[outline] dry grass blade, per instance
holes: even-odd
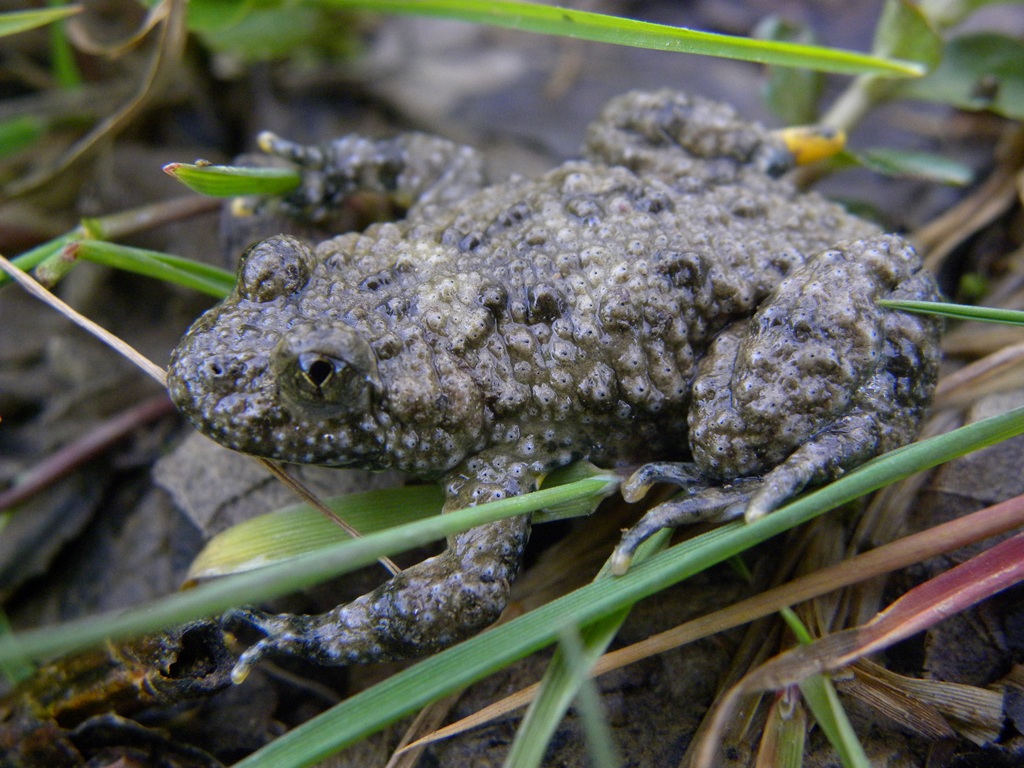
[[[9,276],[31,294],[56,310],[125,357],[157,381],[162,387],[166,387],[166,378],[165,371],[118,337],[76,311],[2,256],[0,256],[0,268]]]
[[[891,671],[869,660],[863,659],[850,666],[857,680],[870,679],[900,694],[900,706],[924,706],[940,714],[962,735],[980,745],[993,742],[999,735],[1003,725],[1003,696],[999,691],[970,685],[939,680],[908,677]],[[903,708],[902,713],[898,712],[893,718],[913,731],[919,722],[914,716],[907,717],[908,708]]]
[[[462,696],[464,691],[460,690],[434,702],[421,710],[414,719],[406,731],[384,768],[414,768],[418,765],[424,749],[431,742],[424,740],[413,741],[417,734],[434,732],[447,716],[451,709]]]
[[[1003,214],[1018,198],[1017,175],[1024,162],[1024,130],[1018,129],[1007,141],[1004,149],[1001,153],[1000,164],[978,189],[940,216],[914,232],[911,240],[925,255],[925,266],[935,272],[953,249],[965,239]]]
[[[806,728],[807,714],[797,691],[793,689],[788,689],[772,703],[758,750],[755,768],[788,768],[802,765],[803,750],[807,731]]]
[[[314,494],[299,481],[291,475],[278,463],[262,457],[253,457],[256,461],[300,498],[341,528],[353,538],[361,538],[362,534],[330,509]],[[393,576],[402,571],[390,558],[382,557],[378,561]]]
[[[848,678],[835,676],[833,681],[839,691],[862,702],[921,737],[932,741],[954,738],[957,734],[946,718],[934,708],[912,696],[900,686],[875,674],[875,670],[859,668],[861,661],[851,669],[852,674]]]
[[[86,219],[82,221],[83,238],[102,240],[113,240],[200,215],[218,211],[221,204],[219,200],[188,194],[181,197],[168,199],[115,213]]]
[[[1019,343],[1001,349],[956,371],[940,380],[935,393],[933,407],[936,409],[950,407],[963,407],[975,401],[984,395],[1020,388],[1024,383],[1024,343]]]
[[[1024,534],[1018,534],[983,553],[911,590],[865,625],[831,635],[784,653],[748,675],[724,697],[712,718],[712,726],[698,751],[697,766],[715,765],[717,736],[726,726],[739,699],[747,694],[783,688],[813,675],[838,669],[864,656],[881,650],[937,623],[948,617],[1024,580]]]
[[[414,768],[425,749],[429,744],[471,729],[475,724],[459,729],[455,732],[438,737],[437,733],[446,732],[447,728],[437,728],[461,697],[464,691],[459,690],[434,702],[421,710],[404,734],[384,768]],[[516,618],[522,614],[522,607],[513,603],[508,606],[498,619],[487,631]],[[418,739],[417,734],[429,734]],[[540,686],[536,685],[529,688],[534,689]],[[459,722],[467,722],[471,717]]]
[[[158,395],[107,420],[81,438],[61,448],[30,469],[10,487],[0,491],[0,511],[4,511],[22,503],[118,442],[142,425],[172,412],[173,407],[166,395]]]
[[[1024,524],[1024,496],[1020,496],[922,532],[911,535],[735,604],[725,609],[693,620],[634,644],[602,656],[590,674],[597,676],[660,653],[769,615],[781,609],[908,566],[930,557],[1006,532]],[[409,745],[409,749],[447,738],[491,721],[530,703],[540,688],[535,683]]]
[[[103,41],[98,39],[89,28],[87,19],[79,16],[69,21],[66,27],[68,36],[78,50],[89,55],[109,57],[118,57],[136,45],[158,25],[165,20],[170,11],[169,2],[160,2],[151,7],[139,26],[124,38],[112,41]]]
[[[133,96],[124,105],[93,127],[85,136],[80,139],[55,163],[9,186],[5,191],[5,197],[12,198],[36,189],[86,156],[103,138],[119,131],[139,112],[156,90],[160,78],[168,67],[168,63],[178,60],[183,53],[187,36],[186,18],[188,5],[186,0],[162,0],[160,5],[166,7],[160,27],[159,39],[146,71]]]

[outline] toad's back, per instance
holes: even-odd
[[[412,210],[406,222],[373,226],[363,234],[347,234],[319,245],[308,285],[280,306],[258,308],[260,327],[272,335],[303,323],[343,322],[357,328],[374,350],[389,415],[401,425],[416,425],[416,442],[394,429],[388,452],[400,467],[422,472],[446,470],[471,450],[519,439],[556,438],[560,464],[567,454],[642,459],[685,444],[686,410],[696,366],[714,335],[733,319],[750,316],[772,288],[808,256],[839,240],[868,236],[876,230],[816,196],[801,195],[750,166],[722,163],[713,179],[686,176],[686,187],[655,177],[642,179],[628,169],[573,161],[536,180],[519,180],[481,191],[447,209]]]

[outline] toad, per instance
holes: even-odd
[[[779,178],[794,158],[772,133],[712,101],[663,90],[614,98],[588,131],[580,160],[569,161],[537,179],[516,177],[488,187],[476,151],[416,132],[381,141],[352,136],[311,148],[264,135],[264,149],[297,165],[305,181],[281,206],[305,217],[323,217],[366,189],[408,206],[405,217],[313,244],[283,234],[254,244],[244,253],[234,293],[195,322],[172,356],[168,383],[173,400],[204,434],[237,451],[293,462],[404,471],[444,483],[446,511],[529,492],[549,470],[582,458],[607,466],[643,465],[623,487],[628,498],[639,498],[654,481],[676,482],[684,491],[651,511],[624,538],[615,556],[621,570],[640,541],[658,529],[688,521],[759,517],[801,491],[913,439],[937,376],[939,322],[877,306],[880,298],[937,299],[937,287],[908,243]],[[319,616],[271,615],[248,609],[241,616],[266,634],[239,661],[243,671],[267,654],[293,654],[327,665],[409,657],[441,649],[489,625],[505,606],[531,526],[526,517],[500,521],[454,536],[442,554],[409,568],[364,597]]]

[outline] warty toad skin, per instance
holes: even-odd
[[[799,491],[912,439],[935,384],[938,354],[936,320],[878,308],[880,298],[936,299],[936,285],[911,247],[816,195],[800,193],[777,175],[793,163],[787,150],[763,127],[742,121],[728,106],[668,91],[628,94],[612,101],[588,131],[581,160],[567,162],[541,177],[485,186],[479,158],[473,150],[418,133],[377,141],[351,136],[320,147],[301,147],[270,137],[264,143],[302,168],[305,185],[283,204],[306,216],[326,215],[357,191],[373,190],[409,205],[406,218],[311,245],[283,235],[254,244],[244,255],[235,292],[195,322],[173,355],[168,382],[173,399],[202,432],[232,449],[285,461],[406,471],[444,483],[447,511],[526,492],[550,469],[584,457],[606,467],[647,463],[623,488],[631,499],[660,479],[684,485],[682,497],[657,507],[623,539],[619,564],[656,528],[689,520],[763,515]],[[267,653],[294,653],[330,665],[412,656],[441,648],[486,627],[502,611],[528,536],[529,520],[518,517],[453,536],[445,553],[408,569],[366,596],[318,617],[239,613],[267,635],[240,660],[243,671]]]

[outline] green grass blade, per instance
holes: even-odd
[[[299,504],[244,521],[214,536],[191,563],[188,579],[202,579],[250,570],[281,560],[294,557],[351,539],[346,531],[319,511],[306,504]],[[331,510],[358,531],[365,535],[440,513],[444,496],[437,485],[421,485],[349,494],[323,501]]]
[[[843,765],[847,768],[871,768],[865,751],[854,731],[829,677],[823,674],[815,674],[800,682],[799,687],[816,721],[838,754]],[[790,629],[802,645],[811,644],[814,639],[792,609],[787,608],[780,612]]]
[[[11,156],[28,148],[39,141],[45,134],[49,127],[48,122],[38,115],[26,114],[9,118],[0,122],[0,158]]]
[[[973,182],[974,174],[970,167],[946,157],[932,153],[880,147],[861,151],[854,155],[862,166],[876,173],[893,177],[914,178],[934,183],[945,184],[952,186],[964,186]]]
[[[971,320],[1001,323],[1011,325],[1024,325],[1024,311],[991,308],[949,303],[905,300],[878,300],[879,305],[891,309],[937,315],[960,320]]]
[[[706,568],[824,512],[909,475],[1024,432],[1024,407],[897,450],[821,490],[809,494],[752,524],[731,523],[673,547],[621,576],[593,583],[502,626],[493,629],[426,660],[349,699],[285,735],[237,764],[235,768],[292,768],[308,766],[382,728],[438,698],[470,684],[556,640],[559,628],[570,622],[582,626],[658,592]]]
[[[119,269],[181,285],[207,294],[217,298],[224,298],[234,286],[235,274],[210,265],[160,252],[130,247],[104,241],[81,240],[71,246],[76,257]]]
[[[659,50],[717,56],[774,65],[804,67],[821,71],[848,74],[871,74],[879,76],[914,77],[922,75],[925,70],[917,63],[822,47],[777,41],[766,41],[687,29],[547,5],[506,0],[396,0],[318,0],[322,5],[340,9],[438,17],[526,31]]]
[[[775,768],[802,768],[807,734],[806,707],[795,689],[786,689],[771,705],[761,738],[758,751],[758,760]]]
[[[7,660],[0,664],[0,674],[6,682],[13,685],[31,677],[36,672],[36,667],[25,657]],[[0,636],[9,636],[12,632],[6,612],[0,609]]]
[[[71,45],[63,25],[53,25],[50,30],[50,45],[52,68],[55,80],[64,88],[74,88],[80,86],[82,82],[82,78],[76,59],[76,55]],[[49,6],[64,13],[67,9],[61,5],[61,0],[49,0]]]
[[[13,264],[23,271],[29,272],[48,259],[58,256],[67,244],[83,236],[83,230],[79,227],[55,239],[42,244],[30,250],[11,260]],[[0,273],[0,289],[14,281],[5,273]]]
[[[0,37],[11,35],[49,24],[61,20],[79,12],[82,8],[73,5],[55,8],[21,11],[11,11],[0,14]]]
[[[534,524],[549,522],[575,517],[584,516],[592,514],[604,499],[600,497],[588,497],[584,496],[564,504],[551,506],[536,513],[533,519]],[[580,460],[552,471],[542,480],[541,488],[555,487],[588,478],[607,476],[607,472],[584,460]],[[609,489],[609,495],[613,493],[615,489]]]
[[[591,765],[595,768],[618,768],[621,764],[621,757],[611,733],[596,683],[588,674],[589,669],[598,657],[593,654],[593,647],[590,653],[584,652],[583,643],[574,627],[560,633],[559,653],[572,660],[568,676],[575,681],[571,686],[578,689],[575,698],[577,711],[583,730]],[[531,764],[539,766],[547,749],[540,749],[538,744],[536,760]],[[552,717],[550,729],[552,736],[562,714],[550,713],[558,717]],[[508,767],[515,765],[510,758],[505,762]]]
[[[800,682],[799,687],[804,698],[816,721],[839,756],[844,768],[871,768],[871,762],[853,729],[831,680],[825,675],[815,674]]]
[[[570,626],[575,647],[565,645],[565,636],[547,668],[538,695],[531,704],[518,730],[505,764],[506,768],[527,768],[540,765],[549,743],[572,701],[581,694],[584,686],[590,684],[589,671],[606,650],[632,609],[631,603],[586,626],[577,635]],[[637,565],[663,549],[670,536],[670,531],[663,530],[644,543],[637,552],[633,562]],[[595,580],[611,578],[610,568],[607,563]]]
[[[195,164],[171,163],[163,166],[163,171],[198,193],[216,197],[231,197],[251,195],[283,195],[297,188],[301,183],[301,176],[298,170],[291,168],[214,165],[200,162]]]
[[[213,537],[194,560],[187,575],[189,579],[207,578],[241,572],[342,542],[350,538],[341,527],[307,504],[298,504],[242,522]],[[325,500],[325,505],[355,529],[365,535],[413,521],[440,514],[444,496],[437,485],[413,485],[404,487],[350,494]],[[599,495],[583,494],[564,504],[556,505],[536,512],[533,518],[534,524],[592,513],[605,497]],[[541,488],[551,488],[585,479],[608,479],[608,473],[585,461],[578,461],[550,472],[541,483]],[[608,494],[614,492],[615,486],[609,483]]]

